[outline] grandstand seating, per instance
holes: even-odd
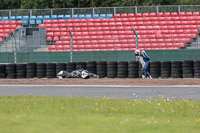
[[[4,20],[6,21],[3,21],[3,24],[0,20],[0,42],[3,41],[4,38],[9,37],[10,34],[13,29],[14,33],[15,31],[18,26],[22,26],[22,20],[14,21],[16,20],[12,20],[9,22],[8,20]]]
[[[192,38],[196,38],[198,33],[199,33],[197,28],[200,26],[200,17],[199,12],[188,12],[184,13],[180,12],[178,15],[176,12],[172,13],[167,12],[163,13],[139,13],[135,14],[131,13],[127,14],[114,14],[113,18],[109,18],[108,20],[104,18],[98,19],[93,16],[93,18],[85,20],[86,19],[67,19],[65,22],[64,19],[58,20],[45,20],[44,24],[40,24],[39,27],[46,27],[47,31],[47,41],[55,41],[55,45],[51,45],[47,51],[70,51],[70,41],[69,30],[70,28],[74,36],[73,47],[74,51],[88,51],[121,50],[134,50],[136,45],[135,41],[135,36],[132,30],[135,28],[138,34],[139,38],[138,40],[140,49],[156,50],[165,49],[178,49],[182,47],[185,47],[185,43],[190,43]]]

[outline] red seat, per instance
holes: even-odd
[[[126,14],[121,14],[121,18],[127,18],[129,16]]]
[[[170,12],[166,12],[162,15],[164,16],[167,17],[165,16],[170,16]]]
[[[58,20],[56,19],[54,19],[50,22],[53,24],[57,24],[58,22]]]
[[[128,16],[126,17],[130,18],[134,17],[134,13],[128,13]]]
[[[73,18],[72,23],[79,23],[79,19],[74,19]]]
[[[51,20],[46,20],[45,19],[44,24],[51,24]]]
[[[106,22],[102,22],[101,25],[102,27],[107,26],[108,26],[108,23]]]
[[[113,18],[120,18],[120,14],[114,14]]]
[[[38,27],[45,27],[45,24],[39,24]]]
[[[53,36],[53,32],[47,32],[46,36],[47,36],[50,37],[48,36],[52,37]]]
[[[53,36],[60,36],[60,32],[55,32],[54,31]]]
[[[51,36],[47,36],[46,39],[48,41],[52,41],[52,37]]]
[[[185,12],[179,12],[179,16],[185,16]]]
[[[62,41],[62,45],[69,45],[70,46],[71,45],[71,41],[69,40],[67,41]]]
[[[63,50],[66,50],[70,51],[70,45],[63,45]]]
[[[177,16],[178,15],[177,12],[173,12],[172,11],[171,16]]]
[[[149,16],[152,17],[156,17],[156,13],[149,13]]]
[[[66,19],[65,23],[72,23],[72,19]]]
[[[56,28],[60,26],[57,24],[53,24],[51,25],[52,29],[54,26]]]
[[[85,19],[80,19],[79,22],[81,23],[85,23]]]
[[[72,39],[68,36],[62,36],[61,35],[60,40],[65,41]]]
[[[60,32],[60,36],[69,36],[69,32]]]
[[[60,28],[60,32],[67,32],[67,28],[62,28],[64,27]]]
[[[136,13],[135,17],[142,17],[142,13]]]
[[[64,23],[59,23],[58,26],[61,27],[66,27],[66,24]]]
[[[101,18],[100,21],[102,23],[107,22],[107,19],[105,18]]]
[[[52,28],[52,31],[55,32],[59,32],[60,30],[60,28]]]
[[[194,14],[191,12],[186,12],[185,15],[188,16],[192,16]]]
[[[158,11],[157,16],[162,17],[163,16],[163,12],[159,12]]]
[[[148,17],[149,15],[149,13],[143,13],[142,16],[144,17]]]
[[[95,23],[100,23],[102,21],[100,19],[96,18],[92,21]]]
[[[56,22],[60,23],[64,23],[65,22],[64,19],[60,19]]]
[[[56,46],[54,45],[50,45],[49,48],[49,50],[56,50]]]
[[[121,18],[114,18],[114,22],[121,22]]]
[[[16,29],[16,25],[10,25],[9,28],[12,29]]]
[[[97,30],[93,27],[87,27],[88,31],[94,31]]]
[[[62,45],[62,41],[57,41],[56,40],[55,45]]]
[[[53,39],[55,41],[59,41],[59,39],[60,41],[59,36],[54,36]]]
[[[199,12],[193,12],[193,16],[198,16],[199,14]]]
[[[10,23],[11,24],[16,24],[16,21],[15,20],[11,20]]]
[[[121,18],[121,21],[124,22],[128,22],[128,18]]]
[[[93,26],[96,27],[100,27],[102,25],[99,23],[94,23]]]

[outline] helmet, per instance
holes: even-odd
[[[138,56],[140,56],[138,55],[142,52],[138,49],[135,50],[135,55]]]
[[[87,70],[83,70],[81,73],[81,78],[86,79],[90,78],[89,77],[89,72],[88,74]]]
[[[141,52],[141,54],[145,54],[146,53],[143,49]]]

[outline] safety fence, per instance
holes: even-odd
[[[106,62],[102,61],[97,62],[95,61],[90,61],[88,62],[83,62],[55,63],[37,63],[15,64],[0,64],[0,78],[56,78],[58,73],[63,70],[70,72],[81,68],[87,70],[91,73],[97,74],[100,78],[140,78],[142,77],[143,71],[141,70],[141,66],[138,61],[122,61],[118,62],[110,61]],[[183,61],[161,61],[163,62],[158,61],[150,62],[150,64],[148,70],[153,78],[200,78],[200,60],[192,61],[194,60],[187,60]]]
[[[129,51],[123,50],[125,51],[74,51],[73,54],[73,62],[78,62],[97,61],[135,61],[136,59],[135,55],[133,50]],[[151,61],[172,61],[193,60],[200,60],[200,50],[198,49],[181,49],[177,50],[146,50],[146,53],[151,57]],[[35,63],[42,62],[49,62],[47,63],[56,62],[64,62],[62,63],[70,62],[70,52],[17,52],[17,63],[22,63],[37,62]],[[0,52],[0,63],[14,63],[14,53],[12,52]]]
[[[134,13],[147,13],[156,12],[154,13],[163,12],[199,12],[200,6],[198,5],[169,5],[165,6],[140,6],[122,7],[104,7],[86,8],[69,8],[51,9],[24,9],[6,10],[0,10],[0,16],[2,17],[21,16],[30,16],[49,15],[62,15],[89,14],[111,14]]]

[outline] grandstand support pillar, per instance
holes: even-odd
[[[11,11],[10,9],[9,14],[9,18],[12,16]]]
[[[135,14],[137,14],[137,7],[135,7]]]
[[[180,6],[178,6],[178,13],[182,12],[180,10]]]
[[[93,8],[93,16],[95,13],[95,8]]]
[[[156,7],[156,13],[160,12],[159,11],[159,9],[157,5]]]
[[[135,29],[133,27],[133,31],[136,37],[136,49],[138,49],[138,35]],[[138,61],[139,60],[137,56],[136,57],[136,61]]]
[[[74,8],[72,8],[72,15],[74,15]]]
[[[51,9],[51,17],[53,14],[53,9]]]
[[[116,7],[114,7],[114,14],[112,15],[116,14]]]
[[[17,63],[17,54],[16,41],[16,37],[14,31],[13,33],[13,29],[11,32],[11,36],[13,36],[15,40],[14,47],[13,46],[14,59],[14,63]]]
[[[70,54],[70,62],[73,62],[73,36],[70,28],[69,31],[71,37],[71,41]]]
[[[32,16],[32,10],[30,10],[30,16]]]

